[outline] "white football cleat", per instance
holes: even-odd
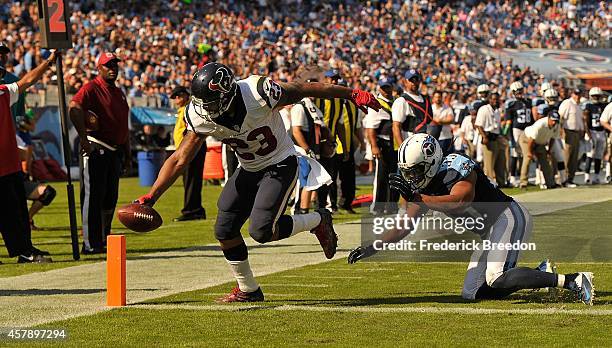
[[[572,291],[574,291],[582,302],[588,305],[593,305],[593,301],[595,294],[593,283],[593,272],[579,272],[577,277],[573,283]]]

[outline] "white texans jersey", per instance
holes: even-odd
[[[282,117],[275,108],[282,94],[282,88],[268,77],[253,75],[237,82],[238,89],[234,100],[236,107],[232,114],[226,112],[212,122],[198,115],[191,103],[187,106],[186,115],[188,129],[198,134],[211,135],[231,147],[235,152],[242,167],[248,171],[258,171],[282,161],[291,155],[296,154],[293,142],[285,129]]]

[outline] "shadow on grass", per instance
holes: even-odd
[[[269,302],[280,302],[301,305],[322,305],[345,306],[352,306],[356,307],[367,306],[392,305],[412,304],[423,303],[473,303],[474,301],[465,300],[458,295],[423,295],[425,296],[397,297],[374,298],[348,299],[330,299],[316,300],[308,299],[290,300],[268,301]]]
[[[541,291],[516,293],[504,299],[513,301],[512,304],[521,305],[538,303],[545,304],[552,304],[557,303],[559,304],[579,302],[576,295],[572,292],[564,289],[558,289],[558,291],[555,295]],[[593,306],[602,305],[610,305],[611,303],[612,292],[602,291],[597,291],[596,289]]]
[[[15,290],[0,290],[0,297],[7,296],[38,296],[61,295],[82,295],[102,293],[106,292],[106,289],[19,289]],[[151,292],[155,291],[159,291],[161,289],[149,288],[143,288],[141,289],[128,289],[131,291],[147,291]]]
[[[205,304],[205,302],[201,300],[188,300],[172,301],[174,300],[164,301],[153,300],[149,301],[136,303],[133,304],[136,305],[140,305],[138,306],[147,305],[167,305],[172,304],[170,305],[187,304],[195,304],[193,303]]]
[[[133,256],[129,256],[128,254],[127,260],[154,260],[161,259],[161,260],[165,259],[170,260],[168,259],[189,258],[224,258],[223,254],[218,254],[220,255],[151,255]]]

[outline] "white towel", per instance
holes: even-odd
[[[306,159],[310,167],[310,171],[307,179],[307,183],[304,188],[309,191],[313,191],[324,185],[330,185],[332,182],[332,178],[328,173],[321,165],[318,161],[307,156],[305,151],[299,146],[295,146],[296,151],[298,152],[298,156]],[[295,189],[299,191],[299,179]]]

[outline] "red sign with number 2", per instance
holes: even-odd
[[[55,33],[62,33],[66,32],[66,25],[64,17],[63,19],[64,13],[64,0],[48,0],[47,5],[48,3],[49,17],[49,31]]]

